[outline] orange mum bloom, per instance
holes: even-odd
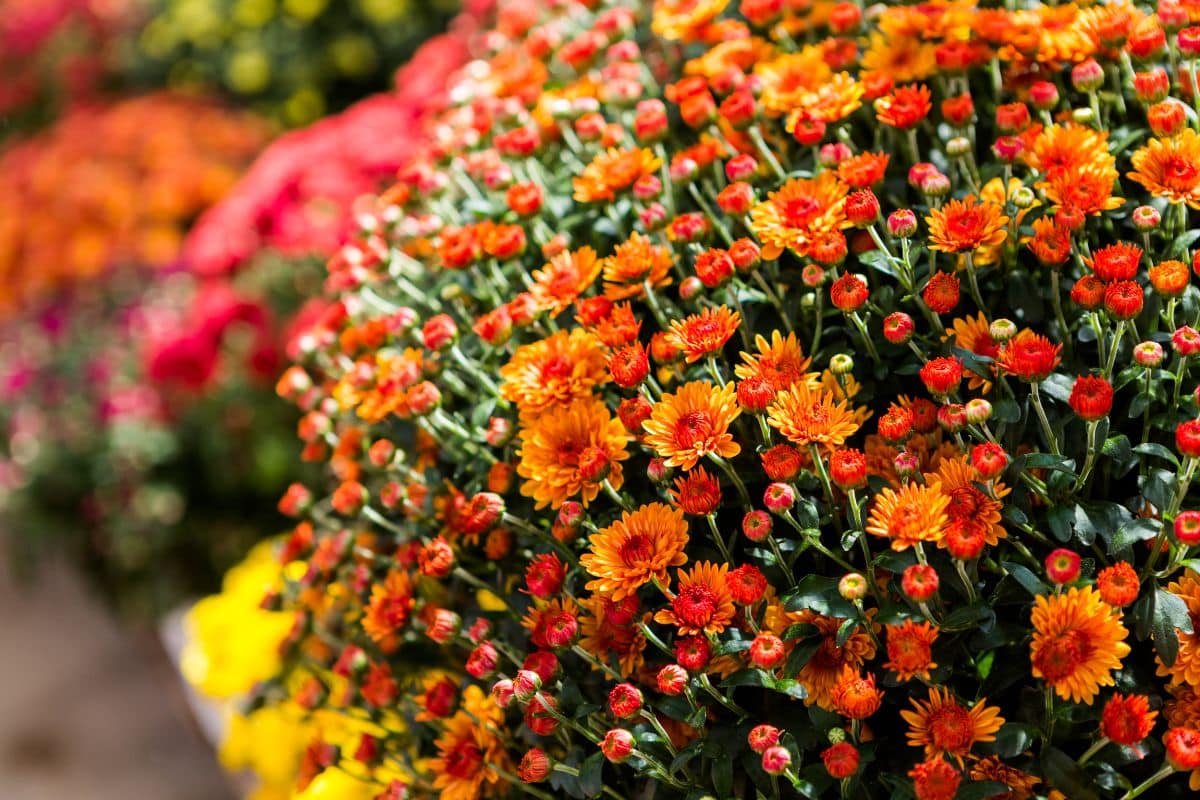
[[[966,455],[957,458],[941,459],[934,474],[926,476],[928,481],[940,484],[940,491],[950,499],[945,511],[949,520],[948,534],[966,528],[979,531],[984,537],[987,546],[994,546],[1007,535],[1001,521],[1003,508],[1002,500],[1010,491],[1000,480],[992,484],[993,496],[987,495],[975,485],[977,474]],[[938,545],[945,546],[944,539]]]
[[[1200,686],[1200,632],[1186,633],[1176,628],[1179,645],[1177,656],[1174,664],[1169,669],[1159,659],[1157,673],[1161,676],[1170,675],[1173,682],[1184,683],[1193,686]],[[1200,619],[1200,574],[1189,569],[1180,580],[1171,582],[1168,586],[1168,591],[1183,599],[1193,620]]]
[[[573,179],[574,199],[578,202],[589,203],[613,201],[618,193],[630,189],[637,180],[658,170],[662,162],[652,151],[644,148],[619,149],[610,147],[606,152],[598,153],[584,169],[583,173]]]
[[[719,507],[721,498],[720,482],[701,466],[677,478],[671,496],[675,503],[685,514],[701,516],[713,513]]]
[[[751,208],[751,229],[763,245],[763,259],[776,259],[786,249],[791,249],[801,256],[806,256],[814,242],[827,233],[848,227],[844,209],[848,188],[829,170],[811,179],[790,179],[778,190],[769,194],[768,199]]]
[[[1091,586],[1048,597],[1037,596],[1032,614],[1032,623],[1035,631],[1031,645],[1032,675],[1043,680],[1062,698],[1091,705],[1101,686],[1113,685],[1112,671],[1120,669],[1122,659],[1131,649],[1123,640],[1129,635],[1118,615]]]
[[[1047,182],[1062,174],[1077,174],[1087,167],[1092,166],[1111,169],[1116,161],[1109,153],[1107,134],[1076,123],[1068,123],[1064,125],[1052,125],[1041,130],[1023,155],[1028,165],[1042,173]]]
[[[991,755],[978,760],[969,770],[969,776],[972,782],[994,781],[1005,785],[1010,789],[1005,800],[1029,800],[1035,796],[1037,786],[1042,780],[1004,763],[998,756]]]
[[[830,693],[831,702],[839,714],[854,720],[864,719],[875,713],[882,703],[883,692],[876,688],[874,673],[868,673],[865,677],[855,668],[845,664],[836,683]]]
[[[1029,382],[1044,380],[1061,362],[1062,345],[1053,343],[1048,339],[1028,329],[1024,329],[1002,345],[997,354],[995,363],[998,368]]]
[[[986,705],[986,698],[981,698],[970,710],[961,705],[946,688],[931,687],[928,701],[911,700],[914,710],[901,710],[901,715],[910,727],[907,736],[910,746],[923,747],[927,759],[944,754],[952,757],[961,765],[975,743],[994,741],[996,733],[1004,723],[997,707]]]
[[[688,363],[693,363],[703,358],[717,353],[733,335],[741,323],[741,315],[725,306],[719,306],[715,308],[705,308],[702,312],[672,322],[667,336],[670,343],[683,353]]]
[[[540,270],[533,272],[534,285],[529,290],[540,308],[548,310],[551,316],[557,316],[591,287],[600,273],[601,266],[596,253],[591,247],[585,246],[573,252],[564,251],[555,256]]]
[[[736,400],[736,393],[732,383],[720,388],[706,381],[695,381],[684,385],[674,393],[665,394],[655,406],[650,419],[643,423],[645,434],[645,444],[666,460],[666,465],[690,471],[702,457],[712,454],[725,458],[734,457],[742,450],[728,429],[730,424],[741,412]]]
[[[687,560],[684,548],[688,540],[688,526],[681,511],[661,503],[651,503],[623,513],[622,517],[590,537],[590,551],[580,557],[580,563],[596,580],[588,581],[586,589],[607,595],[616,603],[635,593],[643,585],[655,579],[665,587],[669,581],[667,567],[683,565]]]
[[[874,105],[876,117],[882,124],[902,130],[911,128],[920,123],[928,114],[932,107],[930,89],[924,85],[898,87],[890,94],[877,100]]]
[[[848,400],[837,401],[832,393],[823,389],[813,387],[806,381],[800,381],[779,392],[767,410],[767,422],[795,445],[807,446],[816,443],[831,447],[841,445],[860,428],[861,424],[850,410]]]
[[[754,74],[760,78],[762,86],[761,99],[765,111],[772,116],[778,116],[805,107],[811,95],[823,86],[833,75],[819,47],[810,45],[795,53],[786,53],[756,65]]]
[[[892,550],[901,551],[919,542],[939,542],[948,533],[949,519],[946,512],[950,499],[942,492],[939,484],[934,482],[927,485],[907,484],[898,492],[890,487],[885,488],[875,497],[866,528],[867,533],[890,539]]]
[[[678,571],[679,586],[669,608],[658,611],[655,616],[655,622],[676,625],[679,635],[720,634],[734,618],[736,610],[726,579],[730,565],[723,563],[699,562],[689,571]]]
[[[742,364],[735,366],[735,375],[742,380],[753,378],[765,381],[777,391],[785,389],[799,381],[809,382],[812,375],[807,371],[812,359],[804,355],[801,346],[794,333],[789,333],[785,339],[779,330],[772,331],[770,343],[760,334],[755,335],[755,343],[757,354],[741,353]]]
[[[844,620],[821,615],[806,610],[788,615],[788,622],[814,625],[821,635],[821,640],[813,655],[797,675],[796,680],[806,689],[805,705],[815,704],[824,709],[833,711],[831,692],[841,676],[843,667],[850,666],[857,669],[875,656],[875,646],[869,634],[861,625],[855,626],[852,633],[842,644],[838,644],[838,632]]]
[[[490,768],[492,764],[506,768],[509,761],[500,740],[493,731],[495,720],[488,714],[490,725],[479,724],[477,715],[460,711],[447,721],[440,736],[435,742],[439,755],[428,763],[435,776],[433,787],[443,800],[476,800],[484,790],[483,783],[494,786],[501,781],[499,774]]]
[[[1200,210],[1200,136],[1191,127],[1183,129],[1177,136],[1165,139],[1154,138],[1132,155],[1133,172],[1127,173],[1127,177],[1141,185],[1153,195],[1164,198],[1173,203],[1185,203],[1192,208]]]
[[[590,396],[594,388],[608,381],[607,357],[598,340],[591,334],[581,329],[560,331],[542,340],[517,348],[509,362],[500,368],[499,373],[502,380],[500,388],[502,397],[518,406],[523,422],[534,419],[552,406],[565,404],[576,398]]]
[[[930,671],[938,666],[932,659],[931,647],[938,635],[938,628],[927,621],[917,623],[906,619],[903,623],[886,625],[886,647],[888,660],[883,666],[896,673],[899,681],[907,681],[916,676],[928,681]]]
[[[952,337],[956,346],[986,358],[995,359],[1000,348],[991,336],[989,323],[981,311],[977,316],[954,319],[950,328],[945,329],[944,341]],[[991,383],[987,375],[981,375],[967,368],[965,372],[968,382],[968,387],[973,390],[980,389],[984,393],[990,391]]]
[[[1035,185],[1045,192],[1047,198],[1052,204],[1075,210],[1084,215],[1094,216],[1119,207],[1125,202],[1124,198],[1113,196],[1113,187],[1119,178],[1116,169],[1110,166],[1102,166],[1089,165],[1077,170],[1062,171],[1045,181]]]
[[[1026,240],[1026,244],[1038,260],[1045,264],[1052,265],[1060,265],[1065,263],[1070,256],[1072,247],[1070,231],[1056,223],[1051,217],[1041,217],[1032,222],[1033,236]]]
[[[868,152],[854,155],[842,160],[837,166],[836,171],[839,179],[852,188],[861,189],[870,187],[882,180],[886,172],[890,157],[887,153],[872,153]]]
[[[643,295],[646,281],[655,289],[671,285],[670,273],[673,255],[669,249],[655,245],[646,237],[635,231],[628,240],[616,246],[613,253],[602,261],[606,298],[616,301]]]
[[[389,573],[384,581],[375,583],[372,589],[371,598],[362,619],[363,628],[373,641],[377,642],[385,652],[393,649],[399,644],[398,633],[408,621],[414,604],[412,580],[406,571],[394,570]]]
[[[984,246],[995,246],[1001,244],[1007,236],[1006,228],[1009,218],[1003,215],[1001,206],[991,203],[978,201],[973,195],[961,200],[950,200],[943,207],[932,209],[926,219],[929,229],[931,249],[949,253],[973,251]]]
[[[716,19],[728,4],[730,0],[656,0],[653,7],[652,28],[655,33],[669,40],[691,41],[698,37],[700,32]]]
[[[624,483],[621,462],[629,457],[625,446],[629,436],[620,420],[611,416],[604,402],[592,397],[576,398],[567,405],[553,407],[521,431],[517,473],[526,480],[521,487],[521,494],[534,499],[538,509],[550,506],[556,509],[569,499],[578,496],[586,507],[600,492],[600,483],[605,477],[615,489]]]

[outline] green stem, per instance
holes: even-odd
[[[1060,456],[1061,454],[1058,444],[1057,438],[1050,424],[1041,401],[1039,386],[1037,382],[1030,382],[1032,404],[1038,417],[1045,437],[1052,453],[1056,456]]]

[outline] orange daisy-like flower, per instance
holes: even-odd
[[[617,603],[603,595],[595,595],[580,601],[586,612],[580,619],[581,636],[578,645],[608,664],[614,655],[620,674],[626,678],[635,673],[644,663],[645,636],[636,623],[644,620],[649,621],[651,615],[639,613],[640,606],[636,595],[630,595]],[[599,670],[599,666],[593,665],[592,670]]]
[[[376,583],[372,588],[371,597],[362,619],[362,625],[367,634],[386,651],[393,650],[399,644],[398,634],[409,620],[414,604],[412,581],[408,573],[401,570],[391,571],[382,583]]]
[[[876,688],[875,675],[869,672],[865,677],[855,668],[845,664],[838,679],[830,693],[830,699],[837,712],[843,716],[856,720],[864,719],[875,713],[882,703],[883,692]]]
[[[713,453],[722,458],[732,458],[742,450],[729,431],[729,425],[741,412],[736,399],[736,393],[732,383],[720,388],[706,381],[695,381],[684,385],[674,393],[665,394],[655,406],[650,419],[643,423],[645,434],[645,444],[666,460],[665,465],[690,470],[703,457]]]
[[[725,306],[720,306],[713,308],[706,308],[698,314],[691,315],[682,320],[672,321],[668,335],[668,341],[685,356],[687,363],[692,363],[718,352],[733,335],[741,323],[741,315]]]
[[[1007,236],[1006,228],[1009,218],[1003,215],[1001,206],[991,203],[978,201],[973,195],[960,200],[950,200],[943,207],[931,209],[926,221],[929,227],[930,249],[950,253],[969,252],[985,246],[995,246],[1001,244]]]
[[[929,701],[911,700],[914,710],[901,710],[901,716],[909,725],[907,736],[910,746],[923,747],[927,759],[944,754],[952,757],[961,765],[975,743],[994,741],[996,733],[1004,723],[997,707],[986,705],[986,698],[981,698],[970,710],[961,705],[948,689],[933,686],[929,691]]]
[[[837,401],[833,393],[820,388],[814,388],[806,381],[800,381],[779,392],[767,410],[767,422],[791,442],[803,446],[819,444],[829,447],[841,445],[860,428],[861,424],[850,409],[848,400]]]
[[[655,245],[650,239],[634,231],[628,240],[616,246],[613,253],[602,261],[605,297],[613,301],[623,300],[644,294],[646,281],[655,289],[669,286],[672,281],[670,274],[673,261],[670,249]]]
[[[811,363],[811,358],[804,355],[799,342],[794,333],[789,333],[785,339],[779,330],[772,331],[770,342],[759,333],[755,338],[756,354],[741,352],[742,364],[735,366],[735,375],[742,380],[753,378],[765,381],[777,391],[785,389],[799,381],[811,382],[813,375],[807,371]]]
[[[605,404],[597,398],[586,397],[573,400],[567,405],[553,407],[521,431],[517,473],[526,480],[521,487],[521,494],[534,499],[539,509],[549,506],[556,509],[568,500],[578,496],[585,506],[595,498],[605,477],[615,489],[624,483],[621,462],[629,457],[625,446],[629,436],[620,420],[611,416]]]
[[[509,761],[501,742],[494,732],[494,725],[481,725],[474,715],[460,711],[447,721],[435,744],[439,756],[429,760],[428,764],[435,776],[433,786],[442,800],[478,800],[484,790],[484,784],[494,787],[503,780],[491,766],[507,767]]]
[[[1126,176],[1141,185],[1153,195],[1164,198],[1173,203],[1185,203],[1193,209],[1200,209],[1200,136],[1192,128],[1187,127],[1174,137],[1152,139],[1143,147],[1136,150],[1131,159],[1134,170]]]
[[[789,115],[785,129],[790,133],[794,132],[796,124],[801,120],[811,121],[815,120],[827,124],[834,124],[848,117],[861,107],[861,98],[864,92],[863,86],[846,72],[840,72],[824,80],[813,90],[803,94],[800,101],[800,106]]]
[[[751,209],[751,229],[763,245],[762,256],[768,260],[777,258],[786,249],[791,249],[801,256],[806,256],[813,243],[825,234],[848,227],[844,207],[849,188],[839,180],[832,171],[826,171],[811,179],[792,179]]]
[[[1048,180],[1037,184],[1037,188],[1042,190],[1051,204],[1075,210],[1086,216],[1096,216],[1119,207],[1125,202],[1124,198],[1113,195],[1113,188],[1118,179],[1118,173],[1114,167],[1089,165],[1078,170],[1060,172]]]
[[[627,191],[638,179],[655,173],[661,165],[661,160],[650,150],[643,148],[620,149],[610,148],[605,152],[598,153],[584,169],[582,174],[573,179],[574,199],[578,202],[587,203],[606,202],[614,200],[619,192]]]
[[[834,711],[831,693],[842,674],[843,668],[847,666],[857,669],[875,656],[875,646],[868,632],[859,624],[840,646],[838,632],[844,621],[806,610],[786,615],[785,623],[809,624],[816,628],[821,638],[816,651],[795,678],[806,689],[805,705],[815,704],[826,710]]]
[[[635,593],[638,588],[654,579],[666,586],[669,579],[666,569],[686,563],[687,559],[684,548],[688,540],[688,526],[681,511],[661,503],[652,503],[622,514],[621,518],[590,537],[590,551],[580,557],[580,563],[596,580],[589,581],[586,587],[589,591],[605,594],[616,602]]]
[[[915,677],[928,681],[930,671],[938,666],[932,659],[932,645],[939,633],[938,628],[927,621],[916,623],[912,620],[906,620],[902,623],[885,625],[888,660],[883,666],[896,673],[898,680],[907,681]]]
[[[851,187],[859,189],[868,188],[878,183],[884,178],[890,158],[889,154],[865,152],[848,157],[839,162],[836,169],[839,179]]]
[[[1050,217],[1040,217],[1032,222],[1033,236],[1025,240],[1026,245],[1038,260],[1044,264],[1053,265],[1062,265],[1069,259],[1072,248],[1071,234],[1068,229],[1058,224]]]
[[[1049,339],[1025,328],[1001,346],[996,356],[995,364],[1000,370],[1030,382],[1044,380],[1061,362],[1062,345],[1052,343]]]
[[[884,125],[902,130],[912,128],[925,119],[932,107],[930,90],[927,86],[919,84],[899,87],[887,96],[879,98],[875,101],[874,107],[877,120]]]
[[[561,644],[562,641],[571,639],[577,631],[579,608],[571,597],[537,600],[529,609],[521,621],[521,625],[530,632],[530,640],[536,647],[549,649]]]
[[[576,398],[590,396],[594,388],[608,381],[607,357],[597,338],[580,328],[569,331],[560,331],[540,341],[519,347],[508,362],[498,370],[502,381],[500,389],[503,398],[518,405],[523,423],[530,421],[554,405],[565,404]]]
[[[1161,676],[1170,675],[1172,682],[1183,683],[1193,686],[1200,686],[1200,631],[1185,633],[1177,628],[1178,652],[1174,664],[1168,668],[1159,659],[1157,673]],[[1171,582],[1168,586],[1168,590],[1183,600],[1193,621],[1200,620],[1200,574],[1189,569],[1180,580]]]
[[[946,513],[949,520],[948,534],[960,528],[972,528],[983,534],[987,546],[994,546],[1007,535],[1002,523],[1003,499],[1011,491],[1001,481],[995,481],[992,485],[993,496],[989,496],[976,486],[977,474],[966,455],[958,458],[941,459],[934,474],[926,476],[928,481],[940,483],[940,492],[949,498]],[[944,545],[944,539],[939,545]]]
[[[1172,684],[1167,687],[1172,698],[1164,704],[1163,713],[1171,727],[1181,727],[1200,728],[1200,691],[1197,687],[1181,684]]]
[[[875,497],[866,530],[870,534],[890,539],[892,550],[901,551],[920,542],[939,542],[947,535],[949,520],[946,511],[949,504],[949,497],[941,491],[940,485],[934,482],[927,485],[907,484],[898,491],[888,486]]]
[[[1048,597],[1037,596],[1032,614],[1032,623],[1035,631],[1031,645],[1032,675],[1043,680],[1062,698],[1091,705],[1101,686],[1113,685],[1112,672],[1121,668],[1121,659],[1131,651],[1124,640],[1129,634],[1114,609],[1105,603],[1091,586]]]
[[[601,264],[595,251],[591,247],[585,246],[573,252],[563,251],[551,259],[541,270],[535,271],[532,275],[534,282],[530,292],[540,308],[548,310],[551,316],[556,316],[572,304],[593,285],[601,270]]]
[[[1061,174],[1075,174],[1088,167],[1113,168],[1116,160],[1108,153],[1108,138],[1106,133],[1075,123],[1068,123],[1064,125],[1052,125],[1041,130],[1023,155],[1028,165],[1042,174],[1046,182]]]
[[[895,81],[904,83],[926,79],[937,71],[936,46],[930,42],[925,42],[916,37],[900,36],[890,38],[879,32],[873,31],[870,36],[868,46],[862,57],[861,66],[864,73],[878,73],[890,76]]]
[[[993,781],[1008,786],[1009,792],[1003,796],[1007,800],[1030,800],[1036,795],[1036,788],[1041,780],[1003,762],[998,756],[990,755],[976,761],[969,770],[969,776],[972,782],[982,782]]]
[[[998,355],[1000,347],[991,336],[989,323],[981,311],[976,317],[956,318],[949,328],[945,329],[944,341],[952,338],[956,346],[982,357],[993,359]],[[988,377],[968,369],[964,372],[971,390],[980,390],[984,393],[990,391],[991,383]]]
[[[730,565],[708,562],[698,562],[689,571],[678,571],[679,585],[669,607],[656,612],[655,619],[657,623],[675,625],[680,635],[719,634],[728,626],[735,616],[736,610],[726,579]]]
[[[699,516],[713,513],[719,507],[721,498],[720,481],[702,467],[697,467],[676,479],[671,495],[674,502],[685,514]]]
[[[813,94],[832,77],[832,72],[826,62],[821,48],[810,45],[795,53],[785,53],[755,66],[755,74],[761,81],[762,88],[761,99],[764,109],[769,115],[778,116],[804,107]]]
[[[692,41],[723,12],[730,0],[656,0],[653,7],[652,28],[655,33],[668,40],[677,41]]]

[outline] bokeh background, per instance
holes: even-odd
[[[304,330],[329,310],[301,298],[320,296],[321,267],[352,230],[354,202],[392,176],[405,159],[418,121],[441,104],[447,77],[467,60],[468,45],[488,14],[490,2],[447,0],[0,0],[0,547],[0,780],[6,800],[76,797],[220,800],[252,792],[260,800],[291,795],[245,784],[218,763],[214,742],[229,714],[185,689],[180,666],[202,684],[212,668],[187,652],[196,624],[221,633],[217,615],[194,620],[193,601],[220,588],[220,576],[285,524],[274,509],[289,484],[304,477],[294,406],[279,399],[278,375],[289,353],[306,346]],[[223,753],[227,767],[248,755]]]

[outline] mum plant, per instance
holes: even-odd
[[[296,615],[278,672],[254,692],[256,706],[290,703],[344,721],[338,739],[317,735],[307,749],[299,785],[335,769],[373,784],[376,797],[747,797],[1086,798],[1182,797],[1200,787],[1199,513],[1189,492],[1200,456],[1193,361],[1200,349],[1191,210],[1200,208],[1200,10],[1190,3],[1012,3],[996,8],[955,1],[863,8],[859,3],[704,0],[536,3],[507,1],[450,95],[455,104],[428,128],[427,149],[358,220],[361,235],[330,261],[326,294],[337,303],[302,340],[303,356],[277,387],[301,406],[305,459],[327,463],[327,482],[289,490],[280,507],[303,518],[280,547],[287,580],[264,603]],[[431,670],[418,680],[405,677],[415,658]]]

